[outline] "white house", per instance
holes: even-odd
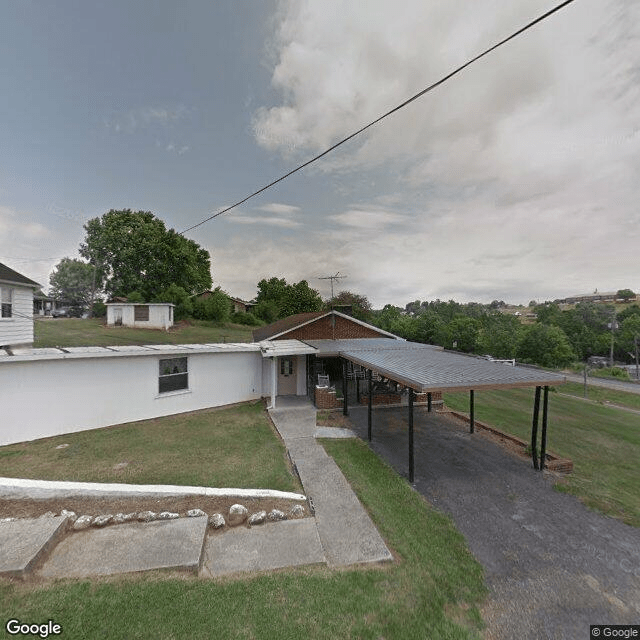
[[[124,326],[140,328],[165,329],[166,330],[173,326],[174,322],[174,305],[169,303],[150,303],[146,304],[132,303],[107,303],[107,325],[112,326]]]
[[[0,347],[19,347],[32,345],[34,339],[33,302],[34,291],[40,288],[39,284],[4,265],[0,262]]]
[[[272,343],[244,343],[172,345],[128,345],[105,347],[76,347],[35,349],[11,355],[0,351],[0,398],[3,407],[0,422],[0,446],[13,443],[123,423],[270,397],[273,405],[277,391],[277,375],[279,358],[285,357],[298,359],[297,384],[290,393],[306,395],[305,356],[317,350],[297,340]],[[33,398],[47,407],[46,419],[34,419],[26,404]],[[22,402],[8,400],[22,397]]]

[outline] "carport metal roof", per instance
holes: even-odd
[[[565,383],[564,376],[529,367],[513,366],[476,357],[445,351],[440,347],[401,340],[376,338],[372,339],[336,340],[308,340],[307,342],[318,350],[316,355],[320,357],[341,357],[418,392],[480,390],[544,386]]]

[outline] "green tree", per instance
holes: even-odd
[[[477,338],[479,333],[479,321],[474,318],[462,316],[454,317],[447,327],[447,331],[448,335],[445,347],[450,348],[469,353],[475,351]]]
[[[372,308],[370,303],[366,296],[354,293],[354,292],[344,290],[335,295],[333,299],[328,300],[325,305],[327,309],[343,305],[352,307],[352,314],[355,318],[366,321],[370,318]]]
[[[90,304],[92,295],[94,270],[92,265],[77,259],[65,257],[56,265],[49,279],[51,296],[58,299],[63,300],[73,307],[85,308]]]
[[[89,220],[84,226],[86,233],[84,242],[80,246],[80,255],[95,265],[99,286],[110,296],[125,296],[134,291],[139,292],[145,300],[152,300],[173,284],[191,295],[210,288],[212,284],[209,253],[195,242],[184,237],[172,229],[167,230],[163,221],[155,217],[151,212],[125,210],[111,210],[100,218]]]
[[[192,315],[193,307],[191,299],[188,293],[181,287],[175,284],[171,284],[163,291],[159,292],[157,296],[153,300],[153,302],[161,303],[162,302],[175,304],[174,313],[174,320],[180,320]]]
[[[516,357],[524,362],[540,365],[544,367],[554,368],[566,366],[575,360],[576,356],[564,332],[558,326],[540,324],[523,327],[516,349]]]
[[[308,282],[304,280],[294,284],[288,284],[284,278],[273,277],[268,280],[264,279],[258,283],[258,294],[256,298],[259,310],[255,314],[264,319],[259,313],[266,309],[261,303],[271,303],[278,307],[278,319],[299,313],[317,311],[321,310],[323,305],[320,295],[317,291],[309,287]]]
[[[616,293],[617,298],[623,299],[626,302],[632,299],[635,299],[636,295],[632,290],[627,288],[628,289],[622,289],[617,291],[617,295]]]
[[[622,322],[620,326],[619,342],[621,347],[627,355],[630,354],[635,354],[636,342],[640,347],[640,315],[631,315]]]
[[[520,322],[517,317],[499,313],[495,313],[488,316],[482,320],[476,343],[476,352],[491,355],[496,358],[503,359],[510,359],[515,357],[518,338],[521,326]]]

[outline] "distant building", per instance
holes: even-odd
[[[116,302],[107,304],[107,326],[123,326],[139,328],[160,329],[168,329],[172,327],[174,323],[174,305],[170,303],[124,303]]]
[[[613,292],[598,292],[597,290],[590,294],[581,294],[561,299],[554,300],[555,303],[560,304],[575,304],[581,302],[608,303],[623,302],[623,300],[618,298],[617,291]],[[634,301],[638,299],[637,294],[636,297],[629,300],[630,301]]]

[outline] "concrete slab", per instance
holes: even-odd
[[[204,516],[146,523],[124,524],[103,529],[90,529],[71,534],[58,545],[38,573],[44,577],[80,577],[135,572],[157,569],[177,569],[197,572],[200,568],[208,519]]]
[[[44,556],[57,542],[65,532],[67,517],[45,517],[30,519],[20,519],[9,522],[0,522],[0,576],[15,577],[24,577],[31,571],[38,560]]]
[[[214,577],[232,573],[266,571],[285,567],[324,563],[325,558],[313,517],[297,520],[293,520],[270,523],[249,529],[243,528],[235,528],[220,534],[209,536],[205,544],[205,555],[201,575],[209,577]]]
[[[314,438],[342,439],[347,438],[356,438],[357,434],[353,430],[344,428],[330,427],[317,427],[314,434]]]

